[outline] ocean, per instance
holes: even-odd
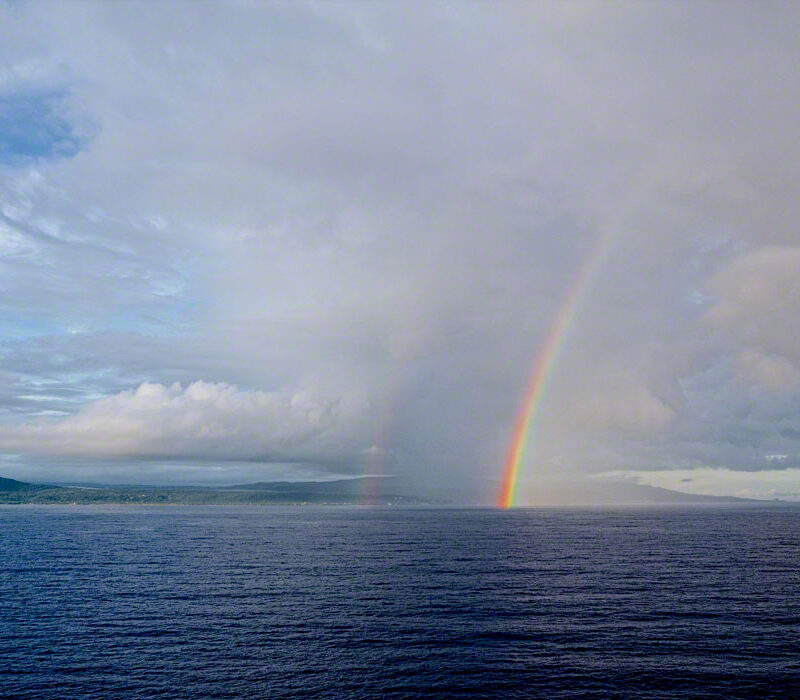
[[[617,698],[800,698],[800,507],[673,507],[593,510],[358,507],[246,507],[0,506],[0,696],[26,698]]]

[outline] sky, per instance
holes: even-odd
[[[0,2],[0,475],[19,479],[111,483],[240,483],[244,480],[330,478],[340,475],[398,474],[424,487],[477,483],[496,488],[533,363],[586,260],[605,246],[558,350],[520,470],[520,501],[531,500],[539,479],[616,480],[708,494],[800,499],[800,142],[796,120],[800,104],[800,7],[791,2],[455,2],[413,3],[77,2]]]

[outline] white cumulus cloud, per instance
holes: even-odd
[[[355,439],[356,416],[363,410],[357,399],[325,398],[309,392],[270,392],[240,389],[230,384],[197,381],[184,387],[177,383],[168,386],[156,383],[143,383],[137,388],[99,399],[85,406],[77,413],[62,419],[3,426],[0,430],[0,451],[45,455],[120,458],[188,458],[281,461],[318,461],[323,453],[330,459],[335,455],[342,459],[356,450]]]

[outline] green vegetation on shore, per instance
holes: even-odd
[[[391,480],[372,477],[324,482],[268,482],[220,488],[132,486],[95,488],[33,484],[0,477],[0,504],[146,504],[222,505],[341,504],[405,504],[422,502],[417,498],[386,493],[385,488]]]

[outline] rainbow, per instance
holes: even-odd
[[[375,476],[388,476],[387,467],[391,467],[394,456],[393,447],[397,407],[402,403],[405,392],[405,384],[409,371],[411,354],[408,350],[395,356],[391,365],[387,391],[376,404],[373,440],[372,446],[363,452],[366,456],[364,477]],[[374,479],[364,479],[360,502],[362,506],[375,504],[378,494],[375,487],[378,482]]]
[[[575,317],[581,301],[593,277],[609,248],[610,238],[609,233],[604,233],[598,239],[579,271],[574,282],[562,302],[548,332],[545,343],[535,360],[530,380],[514,425],[511,442],[504,465],[502,483],[497,502],[498,507],[506,509],[514,505],[515,493],[521,464],[530,433],[543,402],[545,392],[559,352],[563,345],[571,324]]]

